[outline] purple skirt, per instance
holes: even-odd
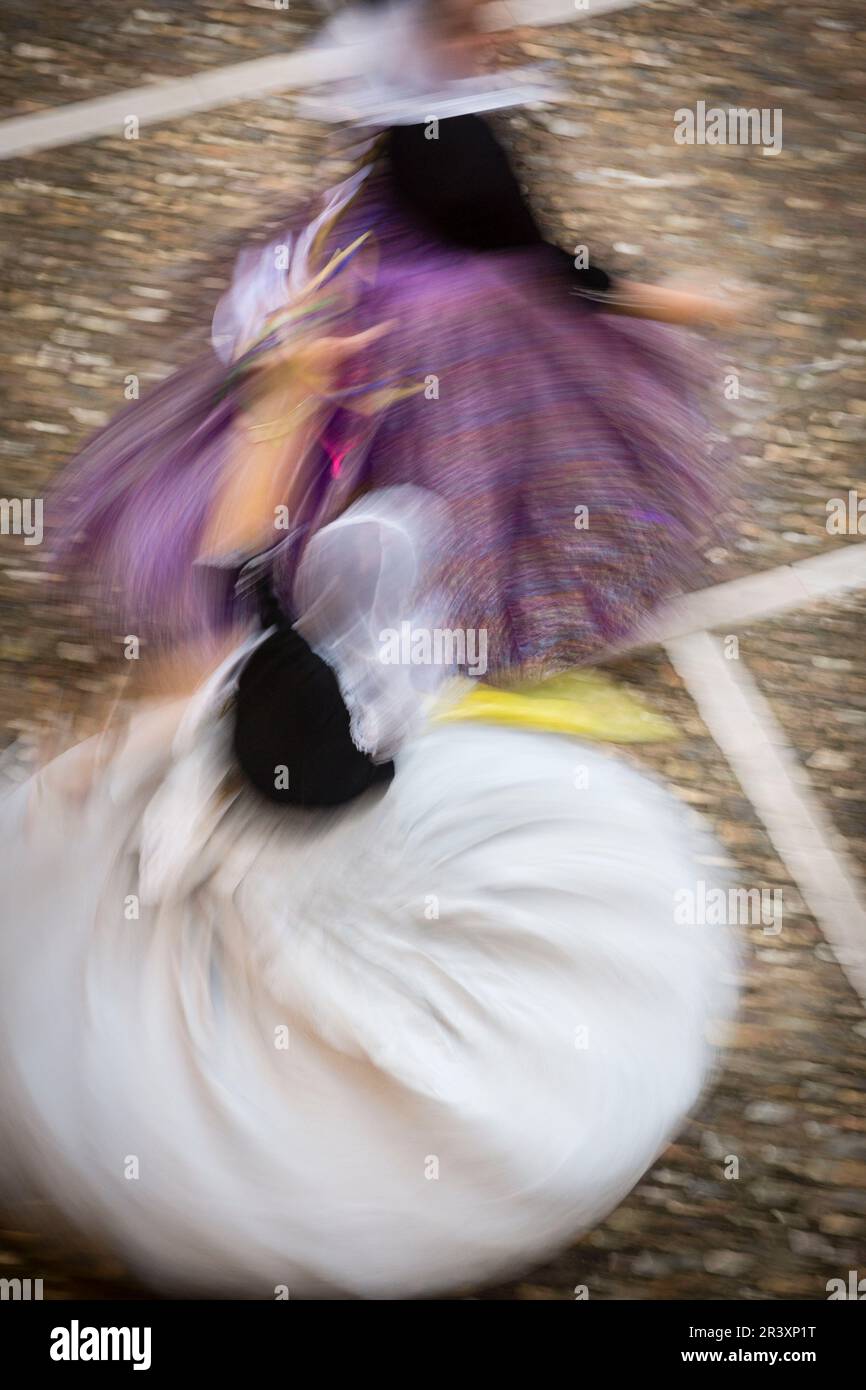
[[[627,638],[658,600],[695,582],[701,547],[712,533],[719,505],[719,464],[711,457],[708,420],[700,402],[709,371],[695,339],[688,332],[608,313],[572,292],[555,256],[543,246],[493,253],[468,251],[438,242],[402,214],[381,175],[363,184],[333,225],[321,229],[315,254],[322,263],[366,233],[368,262],[324,331],[350,335],[391,319],[393,329],[345,367],[293,486],[292,540],[274,552],[275,589],[290,610],[293,575],[306,537],[340,513],[359,490],[409,482],[433,490],[450,504],[452,529],[433,580],[449,627],[486,629],[491,673],[527,665],[552,667],[592,660]],[[69,571],[94,581],[111,628],[169,642],[199,635],[237,613],[227,574],[195,564],[239,414],[242,377],[215,354],[169,378],[98,433],[71,467],[50,510],[62,521],[59,551]],[[234,289],[246,315],[266,314],[287,291],[286,273],[274,274],[272,246],[243,254]],[[413,386],[373,413],[356,409],[374,387]],[[298,248],[301,219],[277,241]]]

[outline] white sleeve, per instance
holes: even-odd
[[[447,514],[443,503],[431,493],[410,485],[369,493],[311,539],[298,569],[293,596],[297,629],[318,655],[334,670],[350,715],[353,740],[358,747],[380,761],[389,759],[419,720],[426,700],[452,672],[418,665],[411,660],[411,634],[431,624],[435,603],[429,592],[429,575]]]

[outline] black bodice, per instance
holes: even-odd
[[[322,807],[340,805],[393,775],[392,763],[376,764],[352,742],[349,716],[334,672],[310,647],[281,609],[271,590],[269,572],[265,566],[258,583],[262,627],[273,629],[254,650],[241,672],[235,699],[233,748],[241,769],[255,788],[269,799],[287,805]]]

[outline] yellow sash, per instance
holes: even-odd
[[[449,705],[443,701],[432,714],[433,722],[482,721],[567,734],[588,739],[621,743],[656,742],[680,737],[676,727],[665,717],[649,708],[629,687],[596,670],[578,669],[538,682],[522,682],[508,689],[499,689],[478,682]]]

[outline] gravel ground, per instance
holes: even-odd
[[[597,22],[537,32],[523,48],[560,66],[570,98],[556,109],[519,113],[501,122],[535,202],[555,240],[582,245],[613,271],[649,280],[702,273],[759,286],[765,295],[750,329],[719,341],[718,401],[741,466],[736,498],[709,559],[708,583],[753,572],[863,539],[827,533],[827,501],[858,487],[865,496],[866,328],[858,292],[866,185],[862,174],[864,22],[854,0],[799,8],[721,0],[711,8],[659,3]],[[585,1284],[591,1298],[824,1299],[826,1281],[862,1264],[866,1241],[866,1016],[730,770],[663,654],[655,652],[620,661],[614,668],[678,723],[680,740],[640,752],[640,759],[711,820],[744,885],[782,889],[786,916],[779,936],[745,930],[743,1003],[738,1024],[726,1038],[720,1075],[697,1116],[624,1204],[598,1230],[516,1285],[466,1297],[564,1300]],[[112,137],[15,160],[0,167],[0,220],[5,234],[0,349],[6,404],[0,459],[2,496],[37,496],[85,437],[121,404],[127,374],[154,381],[189,354],[222,283],[228,247],[324,175],[325,131],[296,117],[292,100],[280,96],[144,129],[136,142]],[[173,1],[119,15],[105,0],[38,7],[7,0],[0,23],[11,55],[0,88],[0,106],[17,114],[290,48],[307,27],[311,6]],[[849,596],[738,631],[741,658],[765,693],[848,854],[863,875],[866,694],[863,598]],[[80,616],[62,607],[38,548],[0,538],[0,722],[7,738],[80,705],[111,678],[113,657],[95,648]],[[18,1213],[0,1240],[2,1273],[43,1276],[50,1297],[136,1297],[141,1293],[110,1258],[65,1235],[49,1212],[51,1238],[36,1234],[46,1212]],[[753,147],[678,146],[672,138],[675,109],[697,102],[783,109],[784,146],[777,156]],[[741,387],[738,401],[726,401],[724,387],[733,372]]]

